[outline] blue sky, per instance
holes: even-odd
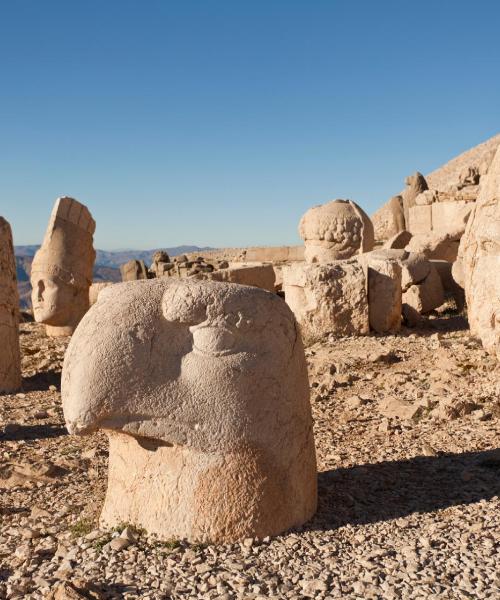
[[[297,222],[308,207],[338,197],[350,197],[370,213],[403,187],[403,178],[418,169],[424,173],[500,131],[500,4],[495,0],[464,2],[457,0],[329,0],[206,0],[202,1],[130,0],[20,0],[0,3],[0,213],[11,222],[16,244],[40,243],[55,197],[69,194],[87,204],[97,221],[96,246],[103,249],[173,246],[184,243],[218,246],[273,245],[298,243]]]

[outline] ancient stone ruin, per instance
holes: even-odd
[[[65,419],[70,433],[82,434],[101,429],[108,433],[110,447],[108,489],[100,520],[104,527],[126,522],[139,526],[163,539],[184,538],[193,541],[231,542],[251,537],[263,538],[306,522],[316,511],[316,467],[307,371],[303,347],[293,314],[279,297],[254,287],[215,282],[163,278],[145,282],[118,284],[102,291],[96,304],[83,319],[68,347],[62,377],[62,391]]]
[[[18,390],[21,384],[21,364],[19,342],[19,303],[14,252],[11,229],[9,224],[4,218],[0,216],[0,338],[1,342],[0,351],[0,393],[8,393]]]
[[[401,231],[406,230],[413,236],[407,247],[410,252],[423,253],[427,259],[452,261],[456,260],[460,239],[464,233],[467,221],[478,197],[481,181],[487,174],[500,141],[500,134],[456,157],[440,168],[425,176],[418,172],[406,179],[406,188],[400,196],[393,197],[372,216],[375,232],[375,238],[379,241],[385,241]],[[401,199],[403,210],[402,215],[395,199]]]
[[[329,264],[317,264],[299,263],[283,266],[283,289],[286,301],[292,310],[299,324],[305,341],[308,345],[327,334],[344,335],[364,335],[369,333],[368,300],[366,286],[366,277],[360,264],[354,258],[342,261],[333,261]]]
[[[130,281],[143,280],[148,278],[148,271],[144,262],[144,261],[132,259],[126,263],[120,266],[121,277],[123,282]]]
[[[56,200],[42,245],[35,255],[32,265],[31,274],[33,312],[36,321],[47,325],[47,335],[52,336],[71,335],[89,307],[89,289],[92,282],[92,274],[95,258],[95,251],[93,247],[93,236],[95,229],[95,223],[88,209],[74,198],[62,197]]]
[[[305,249],[304,254],[307,263],[328,263],[333,260],[346,259],[358,254],[369,251],[373,248],[374,240],[373,226],[369,218],[359,206],[352,201],[338,199],[323,205],[313,207],[304,214],[299,225],[299,233],[304,242]]]

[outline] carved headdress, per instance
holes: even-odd
[[[87,207],[71,197],[61,197],[56,200],[41,248],[37,252],[33,260],[31,274],[41,273],[55,277],[70,285],[82,288],[90,286],[92,282],[92,272],[95,259],[95,251],[93,247],[93,236],[96,224]]]

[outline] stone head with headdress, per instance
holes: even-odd
[[[92,274],[95,258],[95,251],[93,247],[93,236],[95,229],[95,223],[88,209],[77,200],[67,197],[61,197],[56,200],[42,245],[35,255],[31,268],[32,300],[35,320],[50,326],[74,329],[89,307],[89,288],[92,282]]]

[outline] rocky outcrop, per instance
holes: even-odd
[[[406,229],[416,236],[434,233],[441,235],[448,234],[460,237],[463,233],[468,216],[478,196],[480,181],[487,173],[496,150],[500,144],[500,134],[456,157],[441,167],[421,178],[427,185],[423,185],[422,180],[413,176],[409,180],[410,184],[403,193],[405,207],[404,212],[404,221],[401,229]],[[393,197],[372,216],[376,240],[386,240],[398,232],[394,226],[395,220],[393,216],[395,206]],[[438,259],[442,256],[432,255],[432,259]],[[417,185],[420,180],[421,186]]]
[[[479,196],[460,244],[458,259],[453,268],[453,274],[456,280],[465,289],[469,323],[472,334],[480,338],[485,348],[500,357],[500,148],[496,153],[486,177],[482,178]]]

